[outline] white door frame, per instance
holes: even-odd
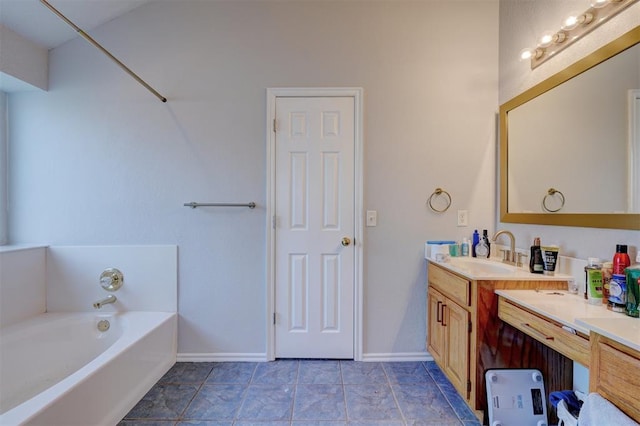
[[[273,218],[275,214],[275,139],[274,124],[276,108],[276,98],[281,97],[354,97],[354,127],[355,131],[354,174],[354,196],[355,200],[354,223],[355,240],[354,245],[354,345],[354,358],[357,362],[362,360],[363,352],[363,200],[363,111],[362,106],[363,92],[362,88],[267,88],[267,118],[266,123],[267,145],[267,161],[266,240],[267,244],[266,253],[267,286],[266,297],[267,302],[266,311],[266,349],[267,361],[275,360],[275,328],[273,322],[275,307],[275,238]]]

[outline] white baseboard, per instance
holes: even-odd
[[[266,362],[267,358],[266,353],[177,353],[177,362]]]
[[[368,353],[363,354],[362,361],[367,362],[386,362],[419,361],[433,361],[433,357],[429,353],[423,352],[410,352],[408,353]]]
[[[177,353],[177,362],[264,362],[268,361],[266,353]],[[384,362],[433,361],[433,357],[429,354],[424,352],[411,352],[409,353],[375,353],[363,354],[362,362]]]

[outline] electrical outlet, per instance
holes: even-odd
[[[468,211],[466,210],[458,210],[457,213],[457,226],[461,227],[468,226]]]
[[[367,211],[366,214],[366,226],[369,227],[373,227],[377,226],[377,211]]]

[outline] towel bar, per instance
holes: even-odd
[[[198,207],[248,207],[253,210],[256,206],[256,202],[242,203],[204,203],[190,202],[188,203],[184,203],[184,206],[193,208],[194,209]]]

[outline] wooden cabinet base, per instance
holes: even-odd
[[[573,365],[570,359],[537,341],[514,327],[498,319],[498,297],[493,291],[494,287],[481,281],[478,285],[478,360],[478,366],[475,377],[478,391],[475,396],[475,404],[477,408],[486,412],[486,384],[484,378],[484,372],[491,368],[537,368],[542,372],[547,396],[547,407],[549,415],[549,424],[557,424],[558,420],[554,408],[548,403],[548,394],[552,391],[573,389]]]
[[[640,402],[638,398],[640,394],[640,353],[596,333],[591,333],[590,339],[591,343],[590,392],[596,392],[615,405],[622,411],[637,422],[640,422]]]
[[[495,281],[488,280],[472,281],[451,272],[436,264],[428,262],[429,295],[437,295],[428,303],[431,310],[429,316],[428,333],[435,333],[429,338],[434,352],[433,357],[452,382],[477,416],[482,419],[487,407],[484,374],[488,368],[537,368],[544,374],[546,395],[551,391],[572,389],[573,375],[572,361],[555,351],[547,347],[513,327],[501,321],[498,316],[498,297],[493,291],[499,289],[566,289],[567,283],[563,281],[519,281],[515,280]],[[447,340],[433,326],[439,322],[438,309],[448,300],[453,301],[463,310],[468,312],[469,324],[467,332],[468,348],[463,343],[463,324],[464,316],[461,310],[458,317],[463,319],[458,321],[459,329],[457,342],[441,343]],[[469,352],[457,354],[454,363],[450,357],[448,365],[456,365],[457,374],[447,373],[446,364],[447,356],[451,357],[451,351]],[[550,424],[557,424],[556,411],[549,409]],[[463,387],[465,369],[467,373],[467,386]],[[457,361],[465,360],[467,369]]]

